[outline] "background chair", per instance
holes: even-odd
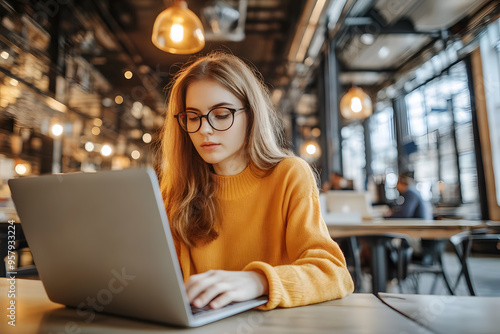
[[[450,241],[460,262],[460,271],[455,282],[454,289],[456,289],[463,275],[470,294],[470,295],[475,296],[476,292],[474,288],[469,267],[468,260],[473,243],[496,243],[498,249],[500,241],[500,234],[472,234],[469,232],[462,232],[451,237]]]
[[[347,237],[342,237],[333,239],[337,242],[344,253],[348,269],[350,273],[354,283],[354,292],[361,292],[362,286],[362,273],[360,255],[360,249],[358,245],[357,237],[353,236],[349,236]]]
[[[378,234],[358,236],[352,236],[339,238],[335,238],[343,250],[352,276],[355,284],[355,291],[360,292],[362,285],[363,272],[361,254],[368,254],[369,265],[369,269],[372,279],[372,293],[376,295],[379,292],[385,292],[387,281],[393,278],[405,276],[406,269],[406,265],[413,251],[409,244],[407,235],[394,233],[386,233],[384,234]],[[364,251],[365,246],[369,248],[369,252]],[[402,256],[406,260],[399,260]]]
[[[423,239],[421,243],[422,247],[422,254],[421,259],[411,259],[406,263],[399,263],[399,267],[404,268],[405,271],[400,270],[398,277],[398,284],[400,292],[403,293],[403,286],[405,282],[411,282],[415,293],[420,293],[419,289],[420,285],[419,282],[423,274],[434,275],[434,280],[432,284],[430,294],[434,294],[437,284],[439,278],[442,278],[444,284],[451,296],[455,294],[454,290],[451,285],[449,276],[445,270],[443,262],[443,258],[448,241],[448,239]],[[399,261],[404,261],[408,258],[400,258]]]

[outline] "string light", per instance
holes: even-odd
[[[135,160],[139,159],[141,155],[139,151],[137,150],[133,150],[131,153],[131,157]]]
[[[94,145],[92,142],[86,142],[85,145],[85,149],[87,152],[91,152],[93,151],[95,146]]]
[[[147,133],[145,133],[142,137],[142,138],[145,143],[149,143],[152,141],[152,137],[151,134]]]
[[[101,154],[106,157],[107,157],[111,155],[113,150],[112,150],[111,146],[110,146],[106,144],[104,145],[103,145],[101,149]]]

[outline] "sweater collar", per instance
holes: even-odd
[[[244,197],[253,191],[257,187],[259,182],[262,178],[262,172],[250,162],[245,169],[240,173],[235,175],[227,176],[212,174],[213,179],[215,183],[217,191],[217,197],[222,200],[230,200]]]

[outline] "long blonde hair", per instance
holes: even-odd
[[[160,170],[160,185],[172,231],[177,238],[189,246],[195,246],[198,242],[208,243],[216,239],[218,235],[215,224],[218,206],[215,195],[216,187],[212,177],[211,166],[200,157],[186,132],[181,129],[173,116],[185,110],[185,101],[187,88],[193,82],[206,79],[214,80],[235,95],[247,107],[248,126],[246,135],[248,139],[245,148],[250,163],[262,171],[269,171],[284,158],[293,154],[284,148],[282,125],[272,105],[269,93],[259,74],[234,55],[222,52],[213,52],[188,64],[177,73],[169,90],[167,111],[162,136]]]

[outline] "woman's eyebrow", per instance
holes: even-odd
[[[232,106],[235,104],[228,102],[220,102],[210,107],[209,110],[211,110],[218,107],[227,106]],[[196,108],[192,107],[186,107],[186,111],[193,111],[200,112],[200,110]]]
[[[226,102],[223,102],[216,104],[211,107],[210,109],[213,109],[219,107],[230,105],[235,105],[232,103]]]

